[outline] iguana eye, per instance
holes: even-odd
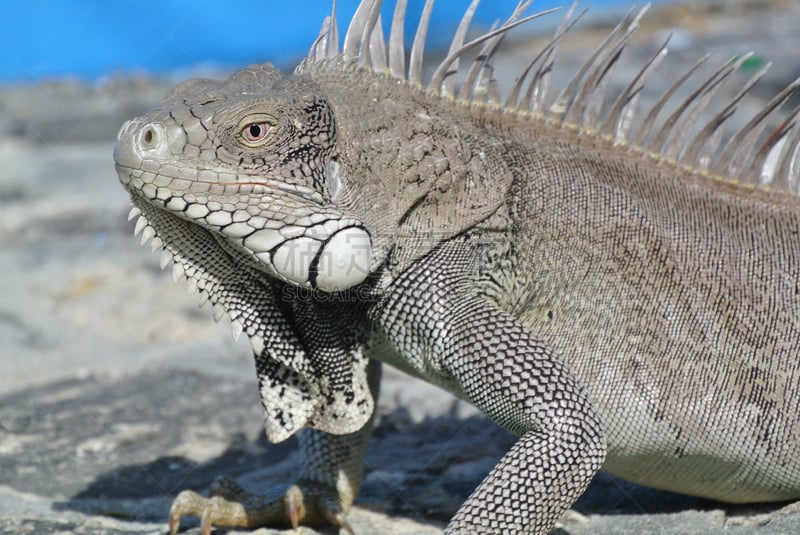
[[[245,126],[242,131],[242,136],[247,142],[255,144],[264,140],[269,134],[272,125],[266,122],[260,122],[258,123],[251,123]]]
[[[238,129],[240,141],[244,144],[250,147],[257,147],[264,144],[276,127],[277,121],[270,116],[263,114],[255,114],[247,117],[240,121]]]

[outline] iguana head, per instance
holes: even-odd
[[[132,195],[211,231],[220,240],[250,257],[259,268],[286,282],[327,292],[345,289],[363,282],[373,267],[371,237],[361,222],[344,214],[331,203],[338,193],[338,166],[335,161],[336,126],[331,107],[308,76],[296,76],[283,80],[277,70],[268,65],[245,68],[224,82],[196,79],[179,84],[155,111],[126,123],[120,131],[114,155],[120,180]]]

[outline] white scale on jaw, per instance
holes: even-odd
[[[166,208],[180,213],[185,217],[223,234],[241,249],[251,254],[275,276],[290,283],[306,287],[314,287],[327,292],[343,290],[361,283],[369,275],[372,259],[372,248],[370,236],[357,220],[345,219],[335,213],[312,213],[289,222],[263,216],[254,216],[243,210],[210,210],[207,204],[191,202],[179,197],[174,197],[165,203]]]
[[[265,228],[254,232],[240,241],[242,248],[251,253],[263,264],[272,268],[275,274],[288,282],[307,287],[315,287],[327,292],[347,289],[360,283],[368,276],[372,260],[371,241],[367,232],[353,221],[343,220],[328,220],[324,223],[307,227],[288,226],[277,229]],[[221,232],[232,237],[224,227]]]

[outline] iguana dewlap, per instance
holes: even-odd
[[[691,83],[692,66],[651,110],[635,111],[637,95],[666,52],[666,42],[621,95],[604,101],[605,82],[644,11],[628,15],[562,92],[553,98],[547,87],[556,45],[573,20],[571,9],[552,42],[536,57],[501,104],[489,60],[503,36],[520,22],[527,3],[520,4],[505,24],[467,44],[464,38],[477,2],[470,4],[445,59],[422,87],[423,46],[433,2],[427,2],[408,58],[403,40],[406,1],[397,2],[388,40],[382,35],[380,1],[364,0],[351,21],[341,51],[334,14],[294,74],[285,78],[269,65],[247,67],[225,81],[191,80],[177,86],[157,109],[122,126],[115,152],[118,173],[133,202],[138,229],[190,288],[213,303],[215,317],[229,315],[236,333],[248,336],[254,351],[268,438],[278,442],[299,431],[304,460],[296,481],[254,497],[224,479],[209,500],[187,490],[174,503],[169,526],[174,534],[182,515],[201,516],[204,534],[214,525],[246,526],[336,523],[349,531],[345,515],[360,487],[363,457],[374,417],[381,362],[389,363],[471,402],[520,438],[453,517],[446,533],[545,533],[584,490],[601,465],[613,474],[647,485],[734,503],[800,499],[800,218],[797,110],[765,136],[765,127],[799,84],[792,84],[722,146],[722,129],[744,90],[705,126],[694,125],[714,92],[747,58],[729,60],[668,115],[665,104],[678,86]],[[462,70],[458,62],[472,50],[478,59]]]

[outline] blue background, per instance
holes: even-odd
[[[3,52],[0,62],[0,83],[16,81],[34,81],[71,75],[93,81],[107,74],[164,73],[175,70],[201,67],[228,68],[269,61],[283,67],[291,67],[306,51],[318,33],[323,18],[330,13],[330,2],[323,0],[305,2],[281,0],[218,1],[206,0],[80,0],[76,1],[56,0],[0,0],[0,48]],[[440,0],[435,6],[429,42],[434,46],[449,37],[469,0]],[[484,0],[477,13],[474,25],[487,27],[497,19],[505,19],[517,3],[513,0]],[[634,1],[586,0],[579,5],[589,8],[592,15],[619,18],[620,6],[630,7]],[[342,38],[349,19],[358,4],[358,0],[338,0],[338,19]],[[424,0],[410,0],[406,31],[412,36]],[[528,9],[530,14],[552,7],[569,4],[570,0],[538,0]],[[393,2],[387,1],[384,7],[384,22],[390,19]],[[560,19],[558,14],[546,18],[554,24]]]

